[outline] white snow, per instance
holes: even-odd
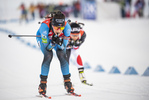
[[[69,96],[65,95],[66,91],[63,85],[63,80],[58,59],[55,56],[52,61],[49,75],[48,80],[47,95],[52,96],[52,100],[77,100],[75,99],[84,100],[149,100],[149,77],[141,76],[146,69],[149,65],[149,41],[149,19],[133,19],[117,20],[95,21],[89,21],[80,19],[76,19],[72,18],[72,21],[76,21],[85,23],[84,29],[87,34],[86,40],[80,49],[81,55],[84,62],[88,62],[91,66],[91,69],[86,69],[85,72],[88,83],[93,83],[93,86],[87,86],[81,83],[78,76],[78,72],[76,67],[71,63],[70,65],[71,79],[75,89],[75,92],[81,94],[83,97],[77,97]],[[22,42],[14,37],[15,38],[8,38],[8,33],[0,31],[0,43],[1,47],[0,52],[0,100],[43,100],[35,96],[38,94],[38,86],[40,81],[39,77],[42,60],[43,56],[40,50],[32,48],[24,43],[29,41],[31,44],[35,44],[37,47],[36,38],[20,38],[25,40],[25,42]],[[0,28],[6,29],[17,34],[35,34],[39,27],[38,20],[37,20],[28,24],[22,23],[23,24],[14,23],[0,24]],[[133,66],[137,71],[140,75],[123,75],[129,66]],[[121,74],[108,74],[110,70],[113,66],[117,66],[121,72]],[[93,72],[97,65],[101,65],[107,72]]]

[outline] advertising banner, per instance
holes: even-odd
[[[81,8],[82,6],[81,11],[83,19],[90,19],[95,20],[96,18],[96,12],[97,14],[96,9],[96,0],[81,0]]]

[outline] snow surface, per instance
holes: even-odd
[[[79,19],[73,19],[72,17],[72,21],[84,22],[85,24],[84,29],[87,34],[86,42],[81,46],[80,51],[84,63],[87,62],[91,65],[91,69],[86,69],[85,72],[88,83],[93,83],[93,86],[88,86],[81,83],[78,76],[78,72],[76,67],[71,63],[70,65],[71,79],[75,89],[75,92],[81,94],[83,97],[77,97],[69,96],[65,95],[66,91],[63,85],[63,80],[58,59],[55,56],[52,61],[49,75],[48,80],[47,95],[52,96],[52,100],[116,100],[149,100],[149,77],[141,76],[146,69],[149,65],[149,52],[149,19],[131,19],[117,20],[95,21],[90,21]],[[38,86],[40,81],[39,77],[43,56],[40,50],[27,45],[28,42],[37,46],[36,40],[35,38],[19,38],[21,39],[13,38],[8,38],[8,34],[13,32],[17,34],[35,34],[38,29],[40,25],[36,23],[41,20],[36,20],[28,24],[24,23],[20,24],[18,23],[14,23],[0,24],[0,29],[10,30],[8,31],[0,31],[0,43],[1,47],[0,52],[0,100],[44,100],[35,96],[38,94]],[[123,75],[129,66],[133,66],[137,71],[140,75]],[[117,66],[121,72],[121,74],[109,74],[110,69],[114,66]],[[105,70],[105,72],[93,72],[97,65],[101,65]],[[25,41],[20,41],[22,39]]]

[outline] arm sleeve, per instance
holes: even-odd
[[[82,35],[80,40],[78,40],[82,42],[77,46],[79,46],[84,42],[86,37],[86,33],[84,31],[83,35]]]
[[[41,35],[42,43],[43,43],[45,47],[47,47],[50,41],[48,35],[49,31],[49,27],[44,23],[42,23],[39,29],[39,31]]]
[[[68,43],[68,41],[70,37],[71,28],[69,24],[67,23],[63,32],[64,32],[63,44],[65,48],[66,47]]]

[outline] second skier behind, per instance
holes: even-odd
[[[73,55],[75,60],[74,60],[78,69],[80,79],[82,83],[86,83],[87,81],[84,74],[84,68],[83,64],[82,59],[79,52],[79,48],[85,40],[86,36],[86,35],[85,31],[81,28],[80,24],[77,23],[77,22],[74,22],[70,23],[71,28],[71,32],[69,41],[67,47],[67,51],[66,49],[67,53],[67,57],[69,62],[70,56],[71,56]]]

